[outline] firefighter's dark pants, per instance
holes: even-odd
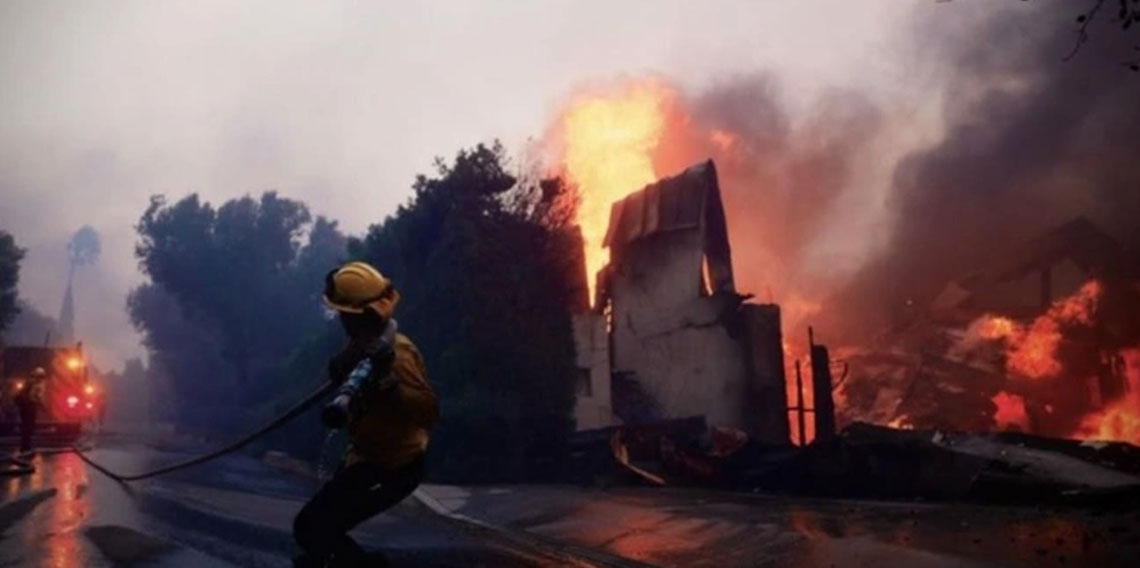
[[[295,565],[300,566],[313,565],[320,566],[321,560],[334,558],[334,566],[361,566],[365,560],[364,551],[346,534],[356,525],[395,505],[413,492],[426,475],[423,456],[408,465],[397,469],[385,469],[373,464],[361,462],[348,467],[342,467],[299,512],[294,521],[294,538],[304,552]]]
[[[32,449],[31,440],[36,425],[37,411],[37,406],[33,403],[22,403],[18,405],[20,421],[20,430],[21,434],[20,443],[20,452],[27,452]]]

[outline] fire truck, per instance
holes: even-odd
[[[0,346],[0,440],[19,436],[19,416],[14,400],[17,394],[26,387],[34,369],[42,368],[46,371],[44,405],[39,412],[33,439],[39,445],[67,444],[75,441],[101,419],[103,401],[95,381],[91,380],[89,367],[83,353],[82,342],[71,347]]]

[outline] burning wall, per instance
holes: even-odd
[[[735,427],[771,443],[787,442],[779,328],[779,310],[741,306],[746,298],[735,291],[725,218],[713,163],[706,162],[671,178],[661,180],[614,203],[604,243],[612,257],[599,276],[598,307],[602,314],[580,316],[578,326],[589,327],[582,319],[607,320],[610,332],[604,337],[591,336],[594,345],[579,343],[579,353],[598,351],[597,341],[605,341],[610,353],[608,371],[619,378],[614,387],[613,413],[628,423],[703,415],[710,424]],[[594,402],[588,399],[579,407],[581,416]],[[777,329],[774,335],[760,330]]]

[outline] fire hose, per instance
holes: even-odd
[[[74,445],[64,451],[73,452],[94,469],[120,483],[137,481],[169,473],[198,465],[239,450],[258,438],[284,425],[307,410],[336,387],[332,382],[326,382],[304,399],[282,414],[258,429],[214,451],[149,471],[130,475],[119,474],[108,469],[87,456],[84,449]]]

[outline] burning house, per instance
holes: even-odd
[[[663,179],[613,203],[604,242],[612,259],[598,274],[594,310],[578,315],[574,321],[580,379],[576,415],[580,431],[619,424],[641,424],[677,418],[703,417],[708,424],[738,429],[765,443],[784,444],[789,441],[779,306],[752,303],[735,289],[727,228],[715,167],[710,160],[671,178]]]
[[[985,269],[946,284],[927,309],[876,345],[851,357],[855,375],[844,391],[847,418],[921,428],[939,428],[970,431],[1015,430],[1053,437],[1102,438],[1136,442],[1140,440],[1140,328],[1136,325],[1140,300],[1135,257],[1114,239],[1086,219],[1077,219],[997,256]]]

